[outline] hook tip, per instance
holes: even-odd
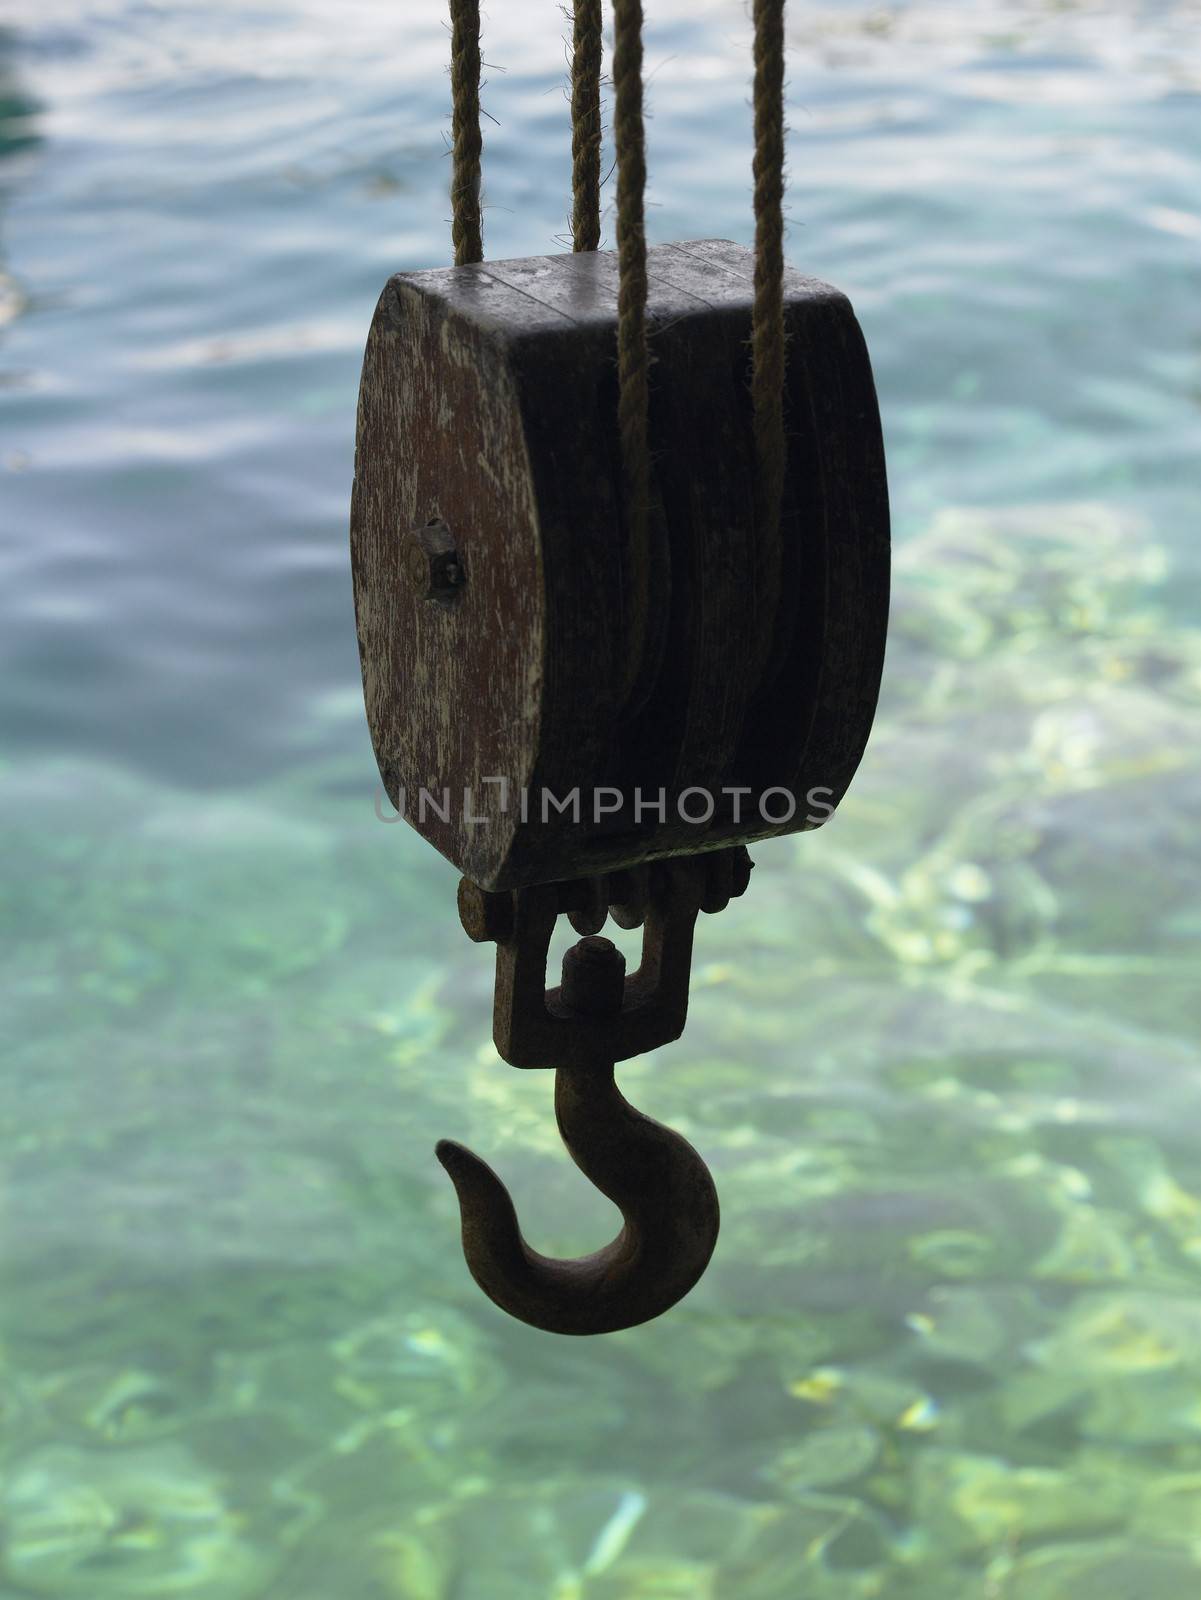
[[[475,1159],[470,1151],[456,1141],[443,1138],[435,1144],[435,1156],[453,1180],[456,1170],[462,1170],[463,1158],[467,1158],[468,1163]]]
[[[482,1288],[494,1299],[498,1298],[500,1280],[521,1274],[527,1264],[527,1255],[511,1197],[503,1182],[489,1165],[469,1149],[453,1140],[443,1138],[435,1145],[435,1155],[451,1179],[459,1202],[463,1247],[469,1269]]]
[[[503,1191],[504,1187],[494,1170],[470,1149],[451,1139],[440,1139],[435,1146],[435,1155],[452,1181],[462,1206],[477,1208],[496,1201],[498,1188]]]

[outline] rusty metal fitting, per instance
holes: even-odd
[[[435,517],[409,531],[403,554],[403,568],[418,598],[447,606],[456,599],[465,581],[465,571],[448,526],[442,519]]]

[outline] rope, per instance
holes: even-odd
[[[627,628],[626,695],[631,691],[642,663],[649,603],[649,578],[647,526],[650,473],[648,436],[649,360],[646,331],[646,307],[648,288],[644,208],[646,176],[642,72],[642,0],[614,0],[614,120],[617,166],[617,230],[619,265],[618,327],[619,418],[627,520],[629,558],[627,580],[630,608]]]
[[[786,353],[783,283],[785,0],[754,0],[754,164],[755,265],[752,322],[752,382],[760,558],[759,591],[766,599],[760,634],[765,660],[773,649],[770,616],[778,603],[781,557],[778,536],[787,456],[784,420]],[[645,643],[649,602],[648,520],[650,484],[648,425],[649,365],[646,320],[648,284],[644,207],[646,174],[642,71],[642,0],[614,0],[615,47],[613,64],[617,182],[619,423],[628,532],[627,592],[630,596],[625,683],[627,697],[638,675]],[[453,156],[452,235],[457,266],[482,261],[480,82],[480,0],[450,0],[452,23]],[[576,252],[600,248],[602,0],[575,0],[572,79],[573,243]]]
[[[480,121],[480,79],[481,73],[479,0],[450,0],[452,27],[452,48],[451,71],[453,103],[452,235],[456,266],[482,261],[481,176],[482,137]]]
[[[779,525],[786,460],[783,401],[784,397],[786,349],[783,291],[783,212],[785,141],[784,84],[785,55],[784,0],[754,0],[754,162],[755,266],[752,329],[753,364],[752,387],[759,498],[760,552],[764,565],[760,590],[773,610],[778,600],[780,566]],[[770,652],[773,637],[765,615],[760,635],[765,653]]]
[[[572,121],[573,189],[572,233],[574,250],[580,252],[598,250],[600,242],[601,105],[602,35],[602,0],[576,0],[574,22],[571,112]]]

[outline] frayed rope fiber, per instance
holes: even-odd
[[[600,243],[600,190],[602,133],[601,112],[602,38],[602,0],[577,0],[574,11],[571,112],[573,169],[572,174],[573,199],[572,226],[573,247],[576,252],[597,251]]]
[[[779,526],[786,465],[784,410],[786,351],[783,288],[783,216],[785,145],[785,53],[784,0],[754,0],[754,202],[756,255],[752,325],[752,387],[757,467],[759,546],[762,562],[760,594],[766,597],[770,614],[761,619],[760,636],[765,653],[770,650],[780,568]]]
[[[453,109],[452,136],[452,237],[456,266],[475,263],[483,260],[481,197],[482,135],[480,117],[480,16],[478,0],[450,0],[452,27],[451,66]]]
[[[650,473],[648,434],[649,366],[646,326],[648,286],[644,207],[646,175],[642,69],[643,59],[641,0],[614,0],[614,125],[617,165],[617,228],[619,267],[618,327],[619,421],[624,478],[629,557],[626,585],[630,605],[627,626],[627,691],[631,688],[641,666],[649,604],[649,584],[647,526]]]

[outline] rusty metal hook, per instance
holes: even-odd
[[[506,894],[486,893],[465,879],[460,887],[460,915],[469,937],[498,944],[494,1037],[500,1054],[514,1066],[556,1068],[555,1105],[559,1130],[576,1165],[622,1211],[623,1228],[606,1247],[582,1258],[561,1260],[541,1255],[525,1243],[509,1192],[494,1170],[454,1140],[441,1140],[435,1150],[459,1198],[464,1255],[475,1282],[508,1314],[542,1329],[565,1334],[598,1334],[634,1326],[662,1313],[688,1293],[705,1271],[717,1239],[720,1209],[712,1178],[700,1155],[682,1136],[641,1113],[624,1098],[614,1081],[614,1064],[680,1037],[686,1018],[693,932],[699,910],[717,911],[748,885],[751,863],[744,850],[735,848],[706,858]],[[578,931],[588,933],[564,957],[562,987],[545,991],[546,955],[559,910],[568,910]],[[610,911],[623,926],[645,925],[641,966],[628,981],[622,952],[594,932]]]
[[[719,1204],[712,1178],[700,1155],[683,1137],[635,1109],[616,1087],[613,1061],[581,1061],[556,1070],[555,1107],[559,1130],[576,1166],[621,1210],[625,1225],[603,1249],[578,1259],[554,1259],[535,1252],[523,1239],[512,1200],[503,1182],[485,1162],[460,1144],[443,1139],[435,1152],[454,1183],[461,1209],[463,1250],[472,1276],[489,1297],[512,1316],[545,1330],[566,1334],[600,1334],[630,1327],[654,1318],[686,1295],[703,1273],[715,1247],[719,1224]],[[564,964],[564,991],[581,999],[615,991],[620,1007],[625,958],[607,939],[586,938],[569,951]]]

